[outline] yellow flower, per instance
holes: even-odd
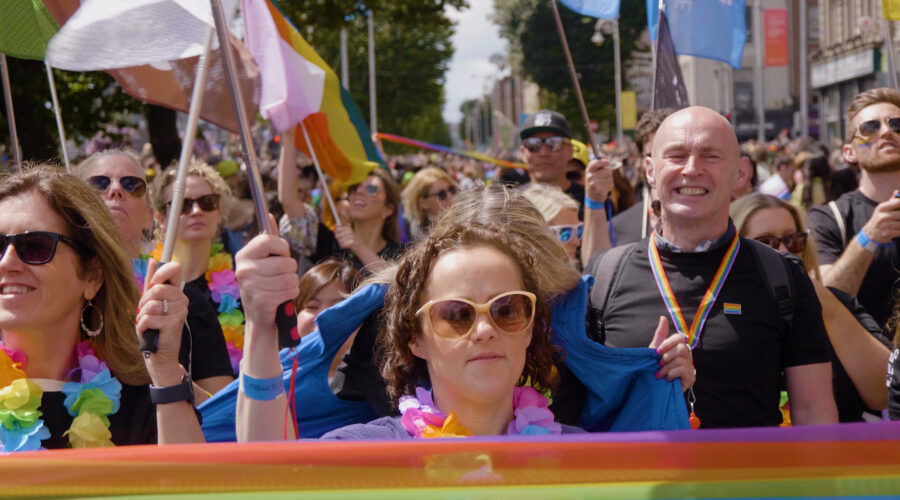
[[[73,448],[104,447],[110,447],[115,445],[111,441],[111,433],[100,417],[93,413],[83,413],[74,419],[69,429],[64,435],[68,435],[70,443]]]
[[[13,361],[4,351],[0,350],[0,387],[4,387],[12,383],[13,380],[26,378],[25,372],[20,368],[20,364]]]
[[[226,342],[230,342],[238,349],[242,350],[244,337],[243,334],[243,325],[222,325],[223,332]]]
[[[461,425],[455,412],[451,412],[445,420],[441,428],[432,425],[428,425],[423,432],[423,438],[460,438],[472,436],[472,431]]]
[[[43,392],[40,386],[35,383],[23,378],[14,380],[10,385],[0,390],[0,422],[6,429],[13,429],[16,422],[22,427],[31,427],[40,417],[42,413],[38,410]]]
[[[211,279],[211,273],[225,270],[229,270],[233,268],[233,262],[230,254],[224,252],[211,256],[208,262],[207,272],[205,274],[205,279],[210,282]]]
[[[156,245],[156,246],[152,252],[150,253],[150,257],[151,257],[158,262],[161,261],[162,254],[163,248],[163,243],[161,242]]]

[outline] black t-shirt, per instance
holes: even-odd
[[[383,320],[383,308],[377,310],[367,318],[359,330],[350,349],[344,356],[331,383],[332,390],[339,398],[352,401],[367,401],[380,417],[397,415],[398,413],[387,394],[385,382],[380,373],[377,350],[377,338],[380,326]]]
[[[585,190],[585,186],[572,182],[567,190],[563,191],[572,198],[579,204],[578,215],[579,220],[582,221],[584,220],[584,216]]]
[[[112,442],[118,446],[140,444],[157,444],[156,411],[150,400],[148,386],[133,386],[122,384],[120,407],[116,413],[109,415],[111,438]],[[64,435],[72,423],[73,419],[64,406],[65,395],[60,391],[48,391],[43,394],[40,409],[43,413],[42,418],[51,435],[49,439],[42,441],[42,445],[48,449],[69,448],[69,437]]]
[[[612,220],[614,230],[616,237],[617,245],[624,245],[642,240],[641,232],[642,226],[642,221],[641,217],[644,212],[644,207],[643,203],[636,203],[627,209],[614,216]]]
[[[363,270],[363,264],[351,250],[341,248],[333,232],[320,223],[318,232],[317,245],[315,254],[311,257],[311,261],[316,264],[330,257],[337,257],[342,258],[350,262],[353,267],[359,270]],[[387,261],[396,260],[402,255],[405,249],[404,244],[389,242],[378,252],[378,256]]]
[[[879,325],[884,326],[893,313],[894,303],[893,298],[897,293],[897,283],[900,276],[900,260],[897,255],[897,238],[892,246],[877,249],[860,287],[857,297],[860,303]],[[808,220],[817,244],[819,264],[833,264],[842,254],[845,247],[833,212],[828,205],[814,207],[810,210]],[[858,189],[843,195],[836,201],[839,211],[843,214],[846,231],[844,238],[848,244],[862,228],[872,215],[877,203],[863,195]]]
[[[788,367],[829,361],[828,341],[821,314],[821,308],[812,285],[800,264],[791,260],[791,269],[794,286],[794,316],[792,325],[786,325],[766,285],[749,243],[744,239],[725,284],[711,310],[693,354],[697,377],[694,387],[696,398],[694,409],[704,428],[764,426],[776,426],[782,422],[779,404],[783,370]],[[652,273],[648,257],[648,239],[643,239],[621,266],[618,276],[612,284],[604,316],[601,304],[588,304],[588,331],[590,336],[611,347],[648,347],[661,316],[669,318],[671,333],[674,328]],[[662,264],[686,320],[690,324],[703,296],[725,253],[727,245],[720,245],[710,251],[691,253],[675,253],[660,249]],[[724,314],[724,303],[739,305],[740,314]]]
[[[890,355],[888,366],[887,380],[887,384],[889,391],[888,403],[887,408],[890,420],[900,420],[900,348],[895,348]]]
[[[867,409],[852,381],[832,349],[830,349],[832,366],[834,396],[840,422],[850,422],[863,421],[863,414]],[[840,290],[828,287],[829,289],[854,316],[861,325],[877,340],[889,348],[891,343],[882,335],[882,330],[876,321],[868,314],[855,297]]]
[[[179,355],[179,362],[190,371],[192,379],[199,380],[215,376],[234,376],[233,370],[221,326],[218,320],[217,307],[213,301],[205,276],[202,276],[185,284],[184,293],[189,300],[187,326],[183,330]]]

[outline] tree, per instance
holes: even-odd
[[[495,10],[494,21],[501,27],[501,33],[511,44],[510,62],[512,69],[540,86],[545,92],[545,106],[559,111],[566,116],[576,136],[586,138],[585,129],[551,8],[547,0],[494,0]],[[598,47],[591,40],[596,19],[582,16],[559,4],[560,15],[575,67],[580,82],[589,116],[601,122],[615,123],[615,104],[613,50],[611,40]],[[624,66],[646,27],[646,9],[644,0],[622,0],[619,20],[621,55]],[[623,81],[623,88],[627,88],[627,81]]]

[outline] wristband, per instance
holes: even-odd
[[[281,376],[267,379],[258,379],[242,373],[240,375],[240,388],[242,392],[250,398],[259,401],[268,401],[273,400],[284,394],[284,384]]]
[[[605,210],[605,202],[599,202],[592,199],[586,196],[585,199],[585,206],[592,210]]]
[[[149,387],[149,393],[152,404],[165,404],[183,401],[188,401],[193,407],[194,399],[193,384],[189,373],[185,373],[180,384],[174,386],[164,387],[156,387],[151,384]]]
[[[878,248],[883,248],[888,247],[893,245],[893,243],[880,243],[876,241],[870,239],[866,234],[862,228],[856,235],[856,239],[859,244],[866,250],[874,253]]]

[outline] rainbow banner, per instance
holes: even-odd
[[[805,427],[566,435],[549,438],[461,439],[383,442],[344,442],[308,441],[289,443],[219,444],[121,447],[117,448],[28,452],[0,457],[0,496],[60,496],[163,495],[233,497],[423,498],[423,494],[436,498],[657,498],[870,498],[900,495],[900,421]]]
[[[384,164],[371,138],[371,134],[349,92],[341,86],[337,75],[300,34],[287,18],[276,0],[244,0],[246,39],[260,66],[263,89],[263,95],[260,103],[262,115],[269,117],[280,131],[284,131],[302,122],[309,134],[311,145],[324,172],[346,185],[356,184],[362,181],[374,167]],[[308,156],[312,157],[302,130],[296,129],[294,146]]]
[[[518,168],[527,169],[527,165],[523,163],[513,162],[495,158],[472,151],[463,151],[436,144],[429,143],[408,138],[392,134],[380,133],[376,133],[375,138],[391,142],[410,146],[432,151],[452,154],[466,157],[495,164],[505,168]]]

